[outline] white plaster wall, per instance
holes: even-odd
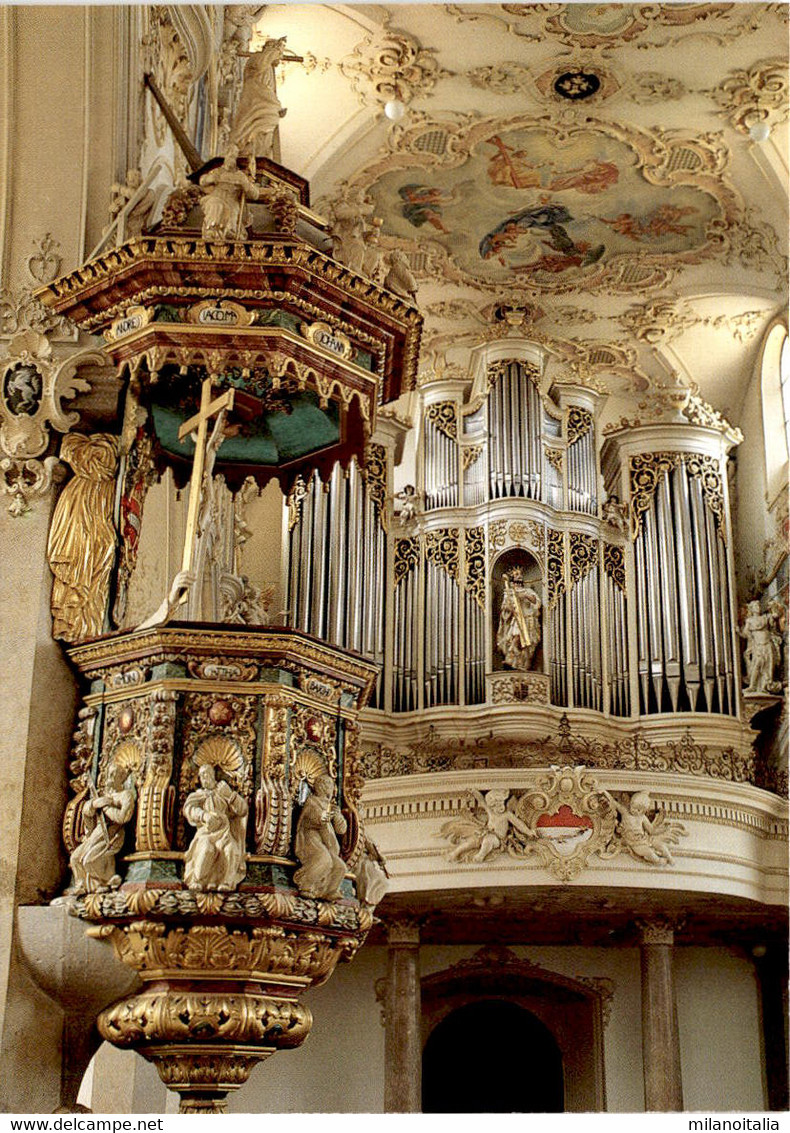
[[[247,1086],[229,1098],[229,1112],[380,1113],[383,1107],[384,1033],[373,985],[386,971],[386,948],[364,948],[352,964],[338,968],[328,984],[305,996],[315,1018],[312,1032],[301,1049],[277,1054],[254,1070]],[[734,1110],[750,1112],[764,1109],[757,991],[752,965],[747,959],[725,949],[681,947],[674,950],[685,1108],[689,1110]],[[511,950],[518,956],[563,975],[606,977],[615,983],[610,1018],[604,1032],[605,1081],[608,1113],[643,1112],[640,964],[638,947],[589,948],[570,946],[537,947],[517,946]],[[436,973],[474,954],[478,947],[472,946],[425,946],[421,951],[421,975]]]
[[[302,1047],[278,1053],[252,1071],[249,1082],[238,1093],[230,1095],[228,1109],[232,1113],[268,1112],[283,1113],[383,1112],[384,1030],[380,1020],[380,1005],[375,1001],[374,982],[386,973],[386,949],[364,947],[351,964],[339,965],[327,984],[305,994],[304,1001],[314,1014],[313,1028]]]
[[[753,965],[749,959],[733,950],[686,947],[675,949],[675,970],[683,1084],[684,1108],[688,1110],[739,1111],[746,1113],[765,1109],[760,1057],[761,1041],[757,986]]]

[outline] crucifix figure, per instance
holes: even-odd
[[[199,411],[181,426],[178,433],[179,442],[193,434],[195,444],[183,554],[181,568],[173,580],[169,593],[156,612],[136,628],[144,629],[163,624],[172,618],[178,606],[189,601],[191,618],[216,620],[211,599],[209,571],[213,550],[219,534],[219,508],[213,473],[217,452],[224,438],[225,417],[234,407],[235,390],[230,389],[212,400],[212,380],[210,376],[203,382]],[[215,418],[210,437],[207,426]]]

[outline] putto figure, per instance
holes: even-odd
[[[515,567],[504,575],[504,591],[497,633],[497,645],[502,653],[505,665],[514,670],[529,671],[541,637],[541,601],[536,591],[525,582],[521,568]]]
[[[214,765],[207,763],[201,766],[199,772],[200,789],[194,791],[185,800],[183,812],[188,823],[197,829],[185,856],[184,881],[189,889],[228,891],[235,889],[246,875],[245,846],[246,824],[248,809],[246,801],[224,780],[217,781]]]
[[[127,782],[128,771],[115,763],[108,773],[108,789],[104,795],[94,795],[85,802],[82,813],[85,824],[89,831],[86,837],[72,852],[69,862],[73,878],[72,886],[65,891],[65,896],[74,896],[116,888],[122,881],[116,872],[115,859],[124,842],[125,827],[134,813],[136,798],[135,788],[131,781]]]
[[[346,821],[334,801],[335,781],[328,775],[321,775],[317,780],[314,790],[308,795],[298,820],[294,845],[295,854],[301,864],[300,868],[295,871],[294,880],[300,892],[306,896],[333,900],[340,896],[340,886],[346,871],[346,864],[341,857],[337,835],[346,833]]]
[[[616,832],[622,845],[632,856],[652,864],[674,864],[669,846],[677,843],[679,836],[686,832],[683,823],[666,819],[662,811],[652,821],[647,815],[654,805],[647,791],[633,794],[628,804],[624,805],[615,800],[607,790],[600,792],[619,816]]]
[[[511,792],[507,789],[494,788],[482,795],[480,791],[472,788],[469,793],[483,811],[485,819],[474,814],[453,819],[442,825],[441,835],[449,840],[455,847],[448,856],[449,861],[469,860],[475,862],[482,862],[504,849],[511,825],[527,838],[536,837],[520,818],[505,806]]]

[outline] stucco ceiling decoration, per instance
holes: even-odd
[[[677,131],[647,131],[590,117],[579,125],[561,125],[548,118],[519,116],[505,119],[486,119],[448,133],[454,144],[436,145],[443,122],[421,121],[403,132],[397,149],[361,173],[357,180],[368,192],[384,222],[383,232],[415,252],[429,244],[436,250],[443,279],[493,290],[526,284],[546,292],[612,290],[625,292],[663,285],[679,265],[701,263],[719,252],[729,230],[741,219],[742,202],[723,176],[729,158],[718,135],[695,136]]]
[[[438,65],[435,49],[423,49],[413,37],[385,27],[380,34],[368,37],[346,58],[339,63],[340,70],[350,82],[362,105],[366,105],[372,98],[383,106],[393,99],[408,105],[415,97],[423,96],[431,92],[439,79],[449,75]]]
[[[691,29],[719,44],[728,43],[758,26],[759,12],[743,11],[746,6],[731,3],[689,4],[559,4],[446,5],[446,11],[460,23],[492,21],[522,41],[537,43],[551,37],[568,47],[606,50],[634,42],[642,50],[673,45]],[[738,15],[734,22],[728,19],[734,9]]]
[[[786,61],[780,58],[773,58],[756,64],[748,70],[739,70],[731,74],[716,88],[703,92],[710,95],[718,105],[721,113],[737,131],[746,134],[757,124],[771,120],[774,125],[788,120],[788,78]]]

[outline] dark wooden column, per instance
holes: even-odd
[[[385,1075],[384,1108],[387,1113],[421,1113],[421,997],[419,963],[419,927],[417,921],[401,919],[390,923],[388,927],[388,967],[385,1009]]]
[[[683,1109],[681,1068],[677,1014],[673,969],[674,928],[667,920],[658,918],[639,923],[641,963],[642,1035],[645,1107],[647,1111],[678,1111]]]

